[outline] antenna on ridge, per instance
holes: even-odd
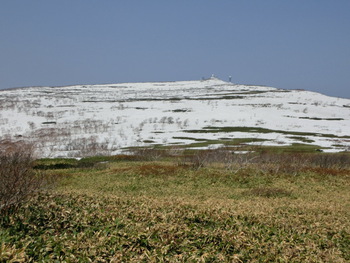
[[[229,82],[232,82],[232,76],[229,76]]]

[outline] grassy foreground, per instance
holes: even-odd
[[[39,193],[15,213],[1,219],[0,234],[0,262],[350,262],[350,171],[345,169],[306,169],[295,174],[263,172],[255,166],[233,171],[214,164],[198,169],[168,161],[120,161],[103,163],[88,168],[74,167],[63,169],[45,170],[45,173],[54,174],[61,178],[56,189]]]

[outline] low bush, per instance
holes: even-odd
[[[280,174],[293,175],[297,175],[306,171],[314,170],[318,170],[318,173],[327,173],[329,172],[338,174],[342,171],[347,171],[350,167],[350,155],[343,153],[336,154],[316,153],[312,154],[308,153],[278,153],[264,150],[263,148],[255,147],[243,152],[237,147],[224,147],[219,149],[209,150],[199,150],[183,156],[178,161],[178,165],[183,166],[189,166],[195,169],[199,169],[214,163],[225,165],[226,170],[236,174],[243,169],[249,169],[253,168],[257,171],[267,174],[280,175]]]
[[[316,167],[325,168],[327,168],[346,169],[350,167],[350,155],[348,154],[344,154],[341,153],[337,154],[321,154],[313,155],[311,159],[311,161]]]
[[[33,171],[34,151],[33,145],[22,143],[2,142],[0,145],[0,213],[3,215],[13,212],[25,201],[40,189],[42,189],[48,182],[47,178],[41,173]]]
[[[129,151],[140,160],[143,161],[155,161],[159,160],[164,157],[168,156],[168,154],[166,150],[164,149],[146,148],[136,148]]]

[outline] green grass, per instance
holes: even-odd
[[[266,141],[266,139],[254,138],[221,138],[217,140],[204,139],[200,138],[188,137],[173,137],[173,139],[188,140],[196,141],[193,143],[182,145],[183,148],[200,147],[206,147],[213,144],[222,144],[228,146],[245,144],[255,142],[261,142]]]
[[[314,141],[314,140],[306,138],[302,136],[290,136],[287,138],[289,138],[300,141],[306,143],[313,143]]]
[[[19,212],[0,219],[0,262],[191,262],[346,262],[350,260],[350,199],[348,194],[350,189],[350,171],[342,169],[301,169],[292,175],[287,172],[270,173],[256,166],[247,166],[237,172],[225,169],[222,164],[217,163],[195,170],[186,165],[178,165],[176,160],[153,162],[126,160],[121,157],[96,157],[84,160],[92,163],[109,160],[103,167],[92,166],[88,169],[79,166],[63,169],[45,169],[45,173],[59,175],[61,179],[55,189],[39,193],[21,208]],[[37,161],[48,168],[51,164],[65,163],[75,165],[82,161],[57,159]]]
[[[216,133],[221,132],[225,133],[232,132],[239,132],[260,133],[276,133],[292,135],[301,136],[316,136],[325,137],[336,138],[334,137],[343,138],[350,138],[350,136],[337,136],[333,134],[322,134],[318,133],[302,132],[289,131],[279,130],[274,130],[265,128],[255,127],[251,127],[239,126],[231,127],[227,126],[223,127],[215,127],[209,126],[207,127],[202,128],[204,129],[196,130],[185,130],[185,132],[190,133]]]
[[[248,144],[251,143],[262,142],[267,141],[267,139],[253,138],[222,138],[218,140],[198,139],[190,137],[174,137],[174,138],[190,140],[196,141],[196,142],[183,145],[179,145],[178,147],[187,149],[187,151],[191,151],[191,148],[200,147],[207,147],[214,144],[224,145],[228,149],[232,148],[233,150],[237,150],[236,146],[240,146],[239,150],[258,151],[267,151],[277,153],[295,153],[299,152],[304,153],[314,153],[317,151],[322,151],[322,147],[316,145],[306,144],[314,141],[310,140],[301,136],[294,136],[289,138],[296,139],[300,141],[306,143],[292,143],[291,145],[275,146],[253,146]],[[167,147],[163,147],[166,149]]]
[[[323,148],[316,145],[305,144],[301,143],[293,143],[293,144],[285,146],[280,146],[276,147],[272,146],[265,146],[261,147],[260,146],[261,150],[263,150],[276,153],[314,153],[318,151],[322,151]]]

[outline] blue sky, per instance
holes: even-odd
[[[177,1],[153,0],[146,1],[142,0],[62,0],[58,1],[38,0],[0,0],[0,89],[23,86],[57,86],[64,85],[155,81],[195,80],[204,77],[210,77],[212,73],[226,81],[231,74],[234,83],[267,85],[287,89],[306,89],[334,96],[350,98],[350,0],[344,0],[216,0],[181,0]]]

